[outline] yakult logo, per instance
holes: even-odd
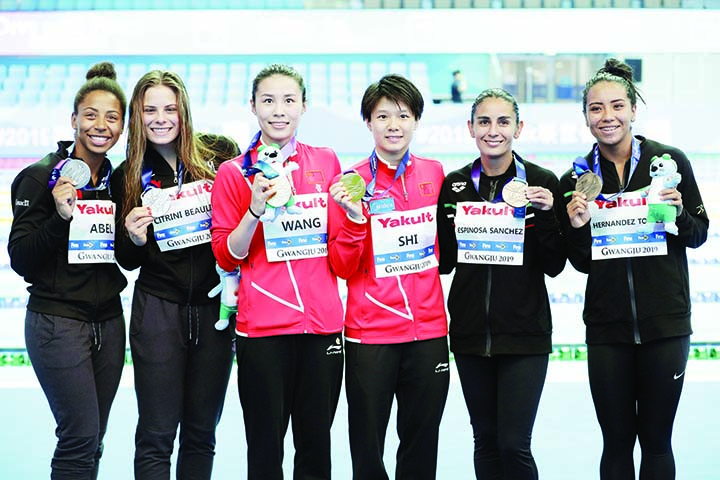
[[[320,197],[314,197],[309,200],[300,200],[296,199],[295,205],[300,207],[304,209],[321,208],[327,208],[327,203],[325,199]]]
[[[411,216],[403,216],[399,218],[379,218],[378,221],[382,226],[384,228],[391,228],[395,227],[406,226],[434,221],[434,217],[430,212],[425,212],[419,215]]]
[[[647,197],[637,198],[624,198],[620,197],[620,198],[610,201],[599,200],[595,200],[595,203],[599,209],[609,209],[613,208],[626,207],[647,205]]]
[[[211,193],[212,189],[212,183],[208,182],[204,182],[201,184],[196,186],[191,189],[187,190],[183,190],[177,194],[176,198],[178,199],[192,197],[209,193]]]
[[[114,204],[108,206],[104,206],[99,204],[82,204],[78,203],[77,207],[81,214],[94,215],[99,214],[103,214],[114,215],[115,211]]]
[[[511,216],[513,215],[514,211],[513,207],[511,207],[505,204],[498,204],[496,205],[484,205],[480,207],[470,205],[466,205],[462,206],[463,212],[467,215],[488,215]]]

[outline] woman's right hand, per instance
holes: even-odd
[[[77,192],[73,184],[69,178],[61,176],[53,188],[52,193],[54,199],[57,212],[65,221],[70,221],[72,218],[77,199]]]
[[[264,214],[267,200],[275,194],[274,182],[265,177],[260,171],[254,177],[252,187],[252,195],[250,204],[250,208],[256,215],[261,216]]]
[[[148,227],[153,221],[150,208],[145,206],[133,208],[127,216],[125,220],[125,227],[132,242],[137,246],[142,246],[146,244],[147,240],[147,231]]]
[[[333,200],[344,209],[350,218],[356,221],[360,221],[364,218],[362,204],[360,200],[353,202],[344,184],[340,180],[329,187],[329,193]]]
[[[571,201],[567,205],[567,211],[571,226],[574,228],[580,228],[587,224],[590,220],[590,213],[588,207],[587,197],[582,193],[575,191],[574,190]]]

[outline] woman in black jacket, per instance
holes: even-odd
[[[532,430],[546,376],[551,345],[552,321],[544,275],[557,276],[566,264],[565,247],[555,209],[558,197],[558,179],[552,172],[525,160],[512,150],[513,141],[519,137],[523,124],[519,118],[517,102],[507,91],[492,88],[481,93],[473,104],[468,127],[481,155],[468,165],[447,175],[439,196],[437,217],[440,254],[440,273],[455,272],[448,300],[450,319],[450,347],[454,355],[473,428],[475,442],[474,463],[477,478],[524,480],[538,478],[537,468],[530,449]]]
[[[125,327],[120,296],[128,281],[115,263],[113,251],[114,206],[109,185],[112,168],[106,153],[118,141],[124,126],[126,98],[116,79],[114,65],[104,62],[93,66],[86,74],[87,81],[76,94],[71,121],[75,132],[74,141],[58,141],[58,150],[20,172],[11,186],[13,218],[8,247],[12,268],[30,284],[25,326],[25,340],[31,362],[56,421],[57,446],[51,464],[51,479],[96,479],[110,410],[119,385],[125,354]]]
[[[220,282],[210,244],[210,198],[217,160],[216,155],[233,157],[239,153],[233,141],[224,154],[222,144],[212,145],[215,155],[206,145],[213,136],[194,136],[187,92],[182,80],[173,72],[154,70],[144,75],[136,85],[131,99],[127,159],[113,174],[112,185],[122,209],[117,221],[117,260],[127,270],[140,269],[134,291],[129,334],[139,415],[135,438],[135,479],[169,479],[174,440],[180,426],[176,478],[210,479],[213,463],[216,427],[221,415],[233,360],[233,329],[216,330],[214,326],[219,317],[219,299],[207,295]]]
[[[567,226],[568,258],[578,271],[588,274],[583,315],[585,323],[590,387],[604,442],[600,473],[603,479],[634,479],[633,449],[638,438],[642,451],[640,478],[662,480],[675,479],[675,467],[671,444],[672,428],[681,392],[688,357],[691,313],[688,266],[685,249],[698,247],[706,241],[709,222],[688,158],[679,149],[631,134],[639,96],[629,65],[610,58],[586,85],[583,95],[583,107],[586,123],[597,142],[586,156],[576,160],[574,167],[562,176],[560,186],[566,205],[561,219]],[[646,223],[650,200],[646,190],[651,183],[651,163],[665,154],[670,156],[682,178],[678,186],[659,190],[659,200],[674,207],[669,223],[652,225]]]

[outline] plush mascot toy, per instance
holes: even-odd
[[[220,283],[208,293],[208,297],[212,298],[220,293],[220,308],[219,319],[214,325],[217,330],[223,330],[228,327],[231,316],[237,313],[237,295],[239,286],[240,274],[239,267],[231,272],[228,272],[222,269],[216,263],[216,270],[220,277]]]
[[[299,165],[295,162],[289,161],[286,165],[281,151],[278,145],[274,144],[270,145],[261,145],[258,149],[258,159],[256,163],[244,173],[247,177],[261,171],[265,177],[274,182],[275,194],[267,200],[265,213],[259,219],[264,222],[273,222],[283,213],[297,214],[301,213],[301,209],[295,205],[292,186],[290,182],[289,177],[292,171],[299,169]]]
[[[648,204],[647,226],[651,228],[656,223],[664,222],[664,230],[669,233],[674,235],[678,235],[678,228],[675,222],[677,214],[677,207],[668,204],[660,199],[659,194],[663,189],[674,188],[680,183],[682,176],[677,171],[677,164],[667,152],[660,157],[654,156],[651,162],[650,169],[651,182],[646,192]]]

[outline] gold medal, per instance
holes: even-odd
[[[266,200],[267,205],[274,208],[278,208],[283,206],[288,203],[293,194],[292,187],[286,176],[279,176],[270,181],[274,183],[275,193]]]
[[[349,172],[342,175],[340,179],[350,196],[351,202],[357,202],[364,197],[366,190],[366,184],[362,176],[355,172]]]

